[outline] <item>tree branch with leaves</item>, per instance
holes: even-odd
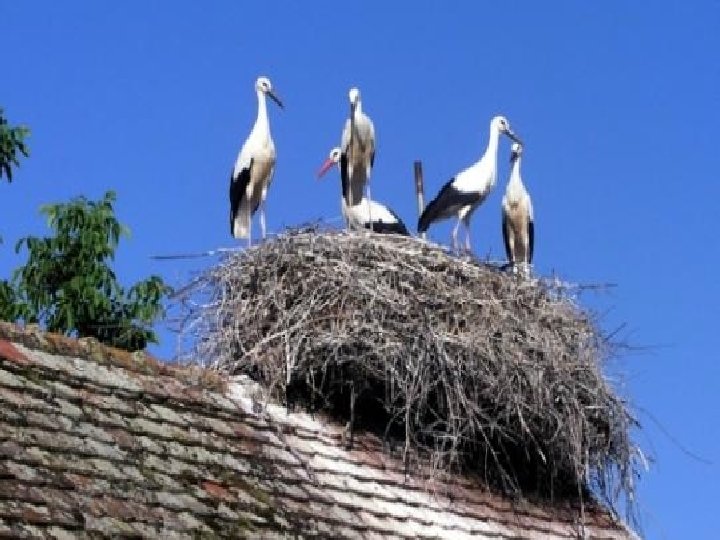
[[[10,126],[4,115],[4,111],[0,107],[0,180],[4,176],[7,178],[8,182],[12,182],[13,167],[19,167],[19,154],[29,157],[29,149],[25,141],[29,134],[29,129],[25,126]]]
[[[95,338],[104,343],[130,350],[144,349],[149,342],[158,342],[151,323],[164,314],[163,299],[172,291],[159,276],[153,275],[127,289],[122,287],[110,265],[122,236],[128,234],[127,229],[118,222],[114,212],[115,193],[109,190],[99,202],[80,197],[67,203],[46,205],[41,210],[54,234],[48,237],[29,236],[21,239],[16,246],[17,253],[26,248],[28,255],[27,264],[15,271],[12,281],[0,283],[0,317],[11,320],[21,319],[41,323],[50,331]]]

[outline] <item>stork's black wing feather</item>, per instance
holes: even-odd
[[[409,232],[407,228],[402,220],[397,213],[392,210],[393,209],[388,208],[388,210],[396,220],[395,226],[395,230],[396,234],[399,234],[409,236]]]
[[[409,232],[402,220],[392,209],[386,207],[388,211],[396,221],[388,223],[381,220],[372,223],[372,231],[383,234],[395,234],[409,236]],[[370,223],[366,224],[366,228],[370,228]]]
[[[510,264],[514,264],[514,255],[511,250],[509,238],[509,227],[507,215],[503,211],[502,224],[502,230],[504,245],[507,257]]]
[[[342,191],[342,196],[347,204],[350,205],[351,204],[350,197],[350,184],[348,174],[348,163],[347,154],[344,152],[341,153],[340,162],[341,183]]]
[[[529,243],[528,262],[531,264],[533,260],[534,250],[534,221],[529,219],[528,226]]]
[[[241,170],[237,176],[234,176],[231,172],[231,179],[229,192],[230,204],[230,228],[231,236],[233,233],[233,223],[241,202],[246,194],[247,187],[250,181],[250,174],[253,163],[253,160],[251,159],[249,166]]]
[[[481,198],[481,194],[477,192],[464,192],[456,189],[453,185],[455,178],[451,178],[443,187],[437,196],[427,205],[420,218],[418,224],[418,232],[425,232],[433,222],[450,217],[464,207],[470,205],[477,203]]]
[[[406,236],[409,236],[409,232],[405,226],[402,222],[398,222],[388,223],[382,221],[372,222],[372,230],[377,233],[382,234],[394,234]],[[370,230],[370,225],[369,223],[364,226]]]

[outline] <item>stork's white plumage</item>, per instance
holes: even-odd
[[[363,111],[359,88],[352,88],[348,94],[350,105],[350,115],[345,124],[341,139],[341,147],[340,168],[343,182],[348,182],[349,187],[346,202],[349,206],[357,204],[365,196],[370,200],[370,190],[368,184],[374,163],[375,149],[375,134],[373,122]]]
[[[425,232],[431,224],[453,217],[457,217],[457,223],[452,232],[452,244],[454,249],[458,248],[457,239],[460,223],[464,224],[466,232],[465,243],[466,250],[470,251],[470,241],[469,222],[473,212],[486,198],[496,183],[497,165],[497,154],[500,134],[505,134],[516,142],[520,142],[518,138],[513,132],[506,118],[502,116],[496,116],[491,120],[489,139],[485,153],[477,162],[459,173],[444,185],[434,200],[430,202],[423,212],[419,220],[418,227],[419,232]]]
[[[350,199],[350,183],[346,177],[341,174],[342,188],[341,206],[343,215],[349,228],[366,228],[381,233],[409,235],[407,228],[398,215],[389,208],[379,202],[370,200],[366,197],[361,197],[359,201],[351,205],[346,202]],[[340,164],[342,152],[340,148],[333,148],[318,174],[319,178],[323,175],[334,165]]]
[[[365,196],[358,204],[348,207],[343,199],[342,204],[342,209],[344,217],[351,228],[365,228],[381,234],[396,234],[408,236],[409,232],[400,217],[388,207],[377,201],[367,199]]]
[[[534,226],[533,209],[531,199],[522,181],[520,171],[521,157],[523,148],[521,144],[515,143],[512,148],[511,159],[511,173],[502,202],[502,224],[504,243],[508,259],[515,272],[519,267],[524,274],[529,273],[529,266],[532,262],[534,247]]]
[[[271,136],[266,103],[266,94],[282,108],[282,103],[273,91],[271,81],[266,77],[258,77],[255,86],[258,103],[257,118],[249,136],[240,150],[232,173],[230,185],[230,221],[231,233],[236,239],[247,238],[249,246],[251,242],[251,229],[252,217],[260,206],[260,222],[262,237],[266,236],[265,209],[265,201],[268,189],[273,179],[276,157],[275,147]]]

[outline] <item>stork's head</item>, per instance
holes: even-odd
[[[506,117],[499,115],[493,118],[491,122],[491,129],[503,133],[517,143],[522,144],[520,140],[511,129],[509,122]]]
[[[358,88],[354,87],[349,90],[349,94],[348,95],[351,108],[356,108],[360,101],[360,92]]]
[[[319,170],[317,175],[319,179],[333,166],[339,163],[341,155],[341,150],[339,147],[335,147],[329,153],[328,157]]]
[[[270,80],[266,76],[262,76],[257,79],[255,87],[257,92],[261,92],[266,95],[270,97],[276,104],[282,108],[284,107],[281,101],[277,95],[273,91],[272,84]]]
[[[510,162],[513,163],[521,156],[523,151],[523,147],[521,143],[514,142],[511,149]]]

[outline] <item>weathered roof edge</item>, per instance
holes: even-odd
[[[22,325],[15,323],[0,321],[0,339],[20,343],[29,348],[43,351],[51,354],[76,356],[92,360],[100,364],[119,367],[137,373],[147,375],[164,375],[174,377],[190,385],[223,392],[227,391],[227,378],[217,372],[194,365],[171,364],[161,361],[145,351],[131,352],[103,344],[94,338],[75,338],[45,331],[37,324]]]
[[[195,366],[183,366],[164,363],[144,352],[129,352],[104,345],[93,339],[77,339],[46,332],[36,325],[22,326],[10,323],[0,322],[0,356],[13,358],[22,353],[18,350],[7,350],[14,343],[19,343],[27,348],[65,357],[77,357],[103,365],[116,367],[145,376],[160,375],[174,378],[192,387],[219,393],[236,399],[240,397],[237,393],[237,385],[218,373]],[[556,514],[557,519],[567,519],[568,513],[576,513],[578,509],[573,509],[565,505],[538,504],[538,501],[518,501],[510,503],[513,507],[517,504],[519,510],[528,505]],[[636,533],[603,506],[593,506],[590,511],[602,513],[632,538],[640,538]],[[279,405],[265,404],[265,408],[272,417],[287,416],[287,411]],[[458,478],[458,486],[467,489],[480,488],[468,477]]]

